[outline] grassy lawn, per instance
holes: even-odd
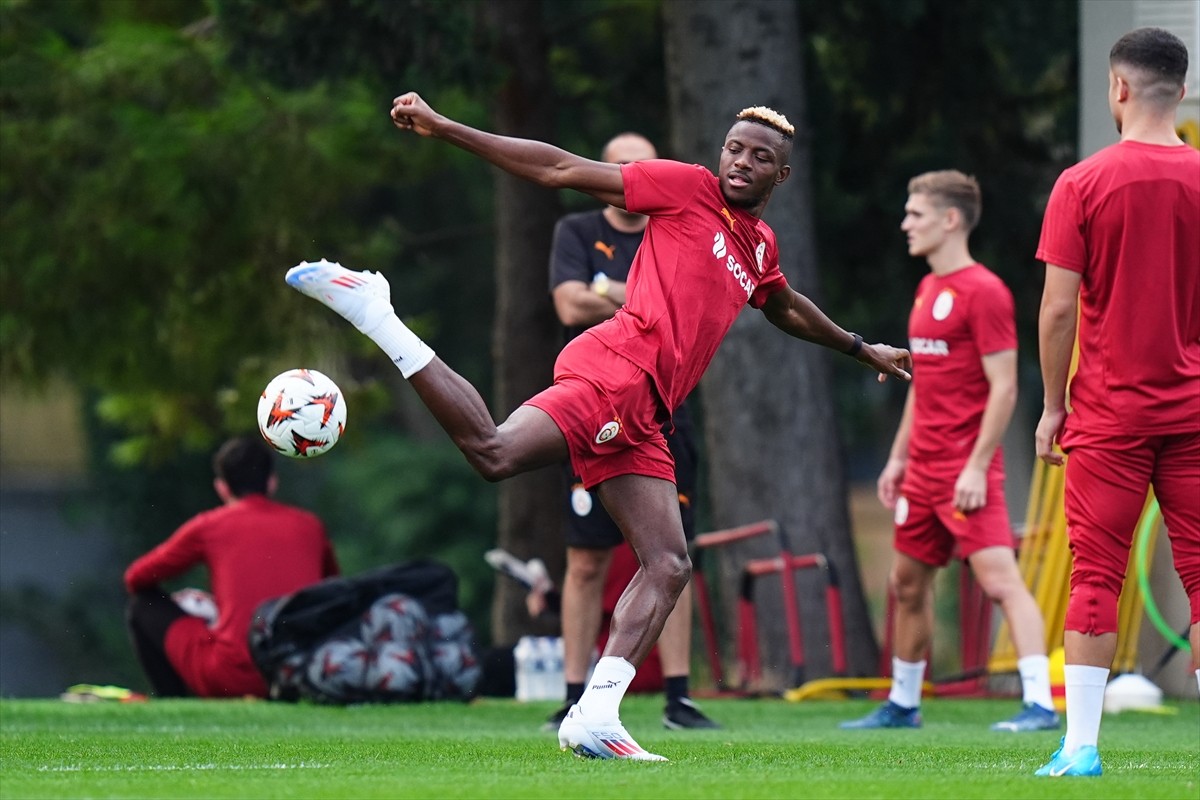
[[[1088,800],[1111,798],[1200,798],[1200,703],[1172,703],[1168,715],[1129,713],[1106,717],[1100,746],[1106,775],[1096,779],[1045,779],[1031,775],[1057,746],[1059,733],[999,734],[986,727],[1016,710],[1013,700],[929,699],[924,704],[925,727],[917,731],[841,732],[835,723],[869,711],[872,701],[704,700],[703,708],[726,727],[719,731],[671,732],[660,727],[661,697],[639,696],[625,700],[623,718],[642,746],[671,758],[668,764],[584,761],[558,750],[555,735],[538,729],[555,704],[486,699],[474,703],[339,708],[235,701],[160,701],[79,705],[50,700],[0,700],[0,798],[508,798],[686,798],[692,800],[743,798],[1080,798]]]

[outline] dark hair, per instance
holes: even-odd
[[[266,494],[269,480],[274,473],[274,453],[259,439],[246,436],[228,440],[219,448],[213,458],[213,467],[215,475],[226,483],[233,494],[238,497],[250,494]]]
[[[1175,99],[1185,82],[1188,65],[1188,51],[1183,41],[1169,31],[1154,27],[1142,27],[1125,34],[1112,47],[1109,58],[1110,66],[1124,65],[1141,72],[1145,80],[1141,88],[1153,98],[1161,100]]]

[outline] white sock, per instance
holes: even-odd
[[[916,708],[920,706],[923,681],[926,667],[926,661],[907,662],[893,656],[892,663],[892,685],[888,699],[895,704],[904,708]]]
[[[1195,673],[1197,680],[1198,689],[1200,689],[1200,668],[1198,668],[1195,672]]]
[[[606,656],[598,660],[585,691],[578,704],[583,716],[591,721],[604,724],[619,721],[619,706],[636,672],[636,668],[622,657]]]
[[[377,344],[400,370],[404,378],[408,378],[427,365],[436,354],[393,313],[383,319],[379,325],[364,333]]]
[[[1052,712],[1054,708],[1051,692],[1049,672],[1049,658],[1045,655],[1030,655],[1018,659],[1017,666],[1021,678],[1023,694],[1023,702],[1027,704],[1032,703]]]
[[[1066,664],[1064,668],[1067,725],[1062,752],[1064,756],[1071,756],[1082,746],[1097,746],[1101,721],[1105,689],[1110,672],[1107,668],[1083,665]]]

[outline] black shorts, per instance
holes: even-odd
[[[586,490],[578,476],[571,474],[570,463],[564,463],[564,471],[569,475],[569,487],[566,499],[565,543],[568,547],[584,549],[612,549],[624,541],[623,534],[604,508],[597,493]],[[670,431],[671,421],[663,430],[675,464],[676,482],[679,494],[681,518],[686,539],[691,542],[695,534],[695,509],[697,474],[697,456],[691,421],[684,407],[680,407],[673,418],[674,430]]]

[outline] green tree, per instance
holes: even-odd
[[[779,521],[793,553],[823,553],[841,586],[850,672],[873,674],[879,659],[862,591],[849,526],[845,486],[826,352],[781,334],[758,313],[746,313],[734,324],[701,384],[713,522],[719,527],[731,527],[767,518]],[[774,193],[765,218],[777,233],[782,267],[791,285],[819,303],[822,295],[813,240],[813,205],[810,185],[807,114],[800,46],[802,41],[797,8],[792,4],[750,0],[732,5],[715,0],[669,0],[665,3],[667,59],[675,147],[686,159],[714,166],[725,134],[737,113],[747,106],[768,105],[787,114],[797,127],[789,180]],[[778,579],[770,579],[758,590],[766,682],[779,689],[803,677],[789,673],[787,640]],[[833,674],[824,614],[824,586],[810,574],[797,575],[798,594],[805,613],[807,677]],[[776,555],[778,543],[755,540],[730,548],[732,558],[723,559],[726,597],[735,596],[740,578],[736,568],[749,557]],[[745,50],[746,40],[758,45]]]
[[[877,340],[903,341],[910,301],[926,264],[907,255],[899,228],[909,177],[930,169],[956,168],[979,178],[983,191],[983,216],[972,238],[972,252],[1005,280],[1015,294],[1023,366],[1022,405],[1036,404],[1040,389],[1036,376],[1036,318],[1042,278],[1034,257],[1044,201],[1059,171],[1073,162],[1077,135],[1077,77],[1078,3],[1074,0],[1012,0],[1000,4],[982,0],[847,0],[839,3],[799,3],[804,24],[814,157],[815,232],[830,307],[844,315],[846,324]],[[844,436],[861,478],[873,479],[883,464],[903,402],[903,388],[895,384],[881,394],[856,377],[852,365],[837,365],[836,373]],[[1010,464],[1010,469],[1029,470],[1029,464]]]

